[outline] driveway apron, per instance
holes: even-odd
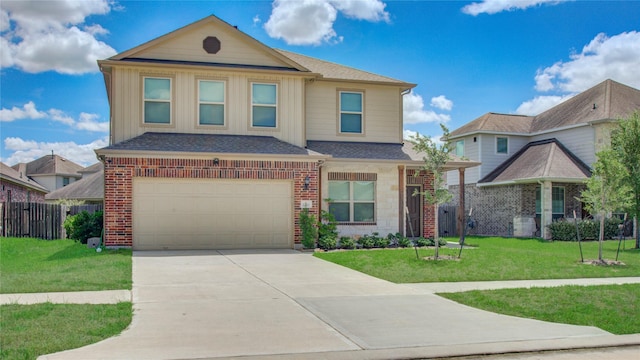
[[[187,359],[263,355],[346,352],[382,349],[578,338],[609,335],[598,328],[550,323],[495,314],[461,305],[417,288],[390,283],[316,258],[309,253],[286,250],[223,250],[217,251],[191,251],[133,252],[133,289],[134,317],[131,326],[119,336],[78,349],[42,356],[43,359]]]

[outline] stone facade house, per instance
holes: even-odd
[[[332,212],[338,218],[340,235],[404,233],[407,225],[404,207],[409,207],[418,232],[425,236],[433,235],[433,209],[411,194],[414,189],[428,190],[431,185],[429,175],[420,172],[422,158],[402,142],[402,96],[416,85],[410,83],[266,46],[215,16],[210,16],[98,63],[104,76],[110,107],[110,146],[95,151],[104,164],[105,188],[105,245],[144,249],[297,248],[301,246],[300,212],[306,208],[317,217],[322,209]],[[469,166],[471,162],[451,161],[450,168]]]
[[[457,155],[481,162],[480,166],[468,170],[465,175],[465,205],[468,213],[471,208],[476,224],[471,233],[486,235],[515,236],[535,236],[548,237],[546,225],[559,218],[587,216],[579,197],[591,172],[591,166],[596,160],[596,153],[610,142],[610,130],[618,120],[640,110],[640,91],[609,79],[535,116],[528,116],[488,113],[451,132],[450,140],[455,147]],[[459,177],[457,172],[448,172],[448,185],[451,191],[459,194]]]

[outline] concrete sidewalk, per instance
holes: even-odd
[[[315,258],[311,254],[291,251],[185,251],[181,252],[134,252],[133,290],[134,316],[131,326],[119,336],[78,349],[42,356],[41,359],[192,359],[251,357],[268,359],[283,358],[369,359],[424,358],[605,346],[640,344],[640,335],[615,336],[597,328],[550,323],[495,314],[458,304],[433,294],[436,289],[420,288],[421,284],[397,285]],[[640,282],[626,278],[625,282]]]

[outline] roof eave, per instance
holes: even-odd
[[[527,178],[511,180],[495,182],[477,183],[476,185],[479,187],[483,187],[498,186],[519,184],[538,183],[549,181],[556,183],[584,184],[587,180],[587,178],[575,178],[573,177],[569,178],[547,177],[539,177],[535,178]]]
[[[289,159],[299,161],[303,159],[310,161],[325,160],[331,156],[320,154],[272,154],[250,153],[207,152],[189,152],[169,151],[135,150],[98,149],[97,149],[94,151],[102,162],[105,157],[123,158],[128,157],[168,158],[175,159],[181,158],[198,159],[210,159],[214,157],[224,160],[229,159],[253,159],[257,158],[266,159],[272,158],[283,159]]]

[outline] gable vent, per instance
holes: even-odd
[[[203,41],[203,48],[207,53],[211,54],[215,54],[220,51],[221,47],[221,43],[219,39],[217,37],[213,37],[209,36],[210,37],[206,37]]]

